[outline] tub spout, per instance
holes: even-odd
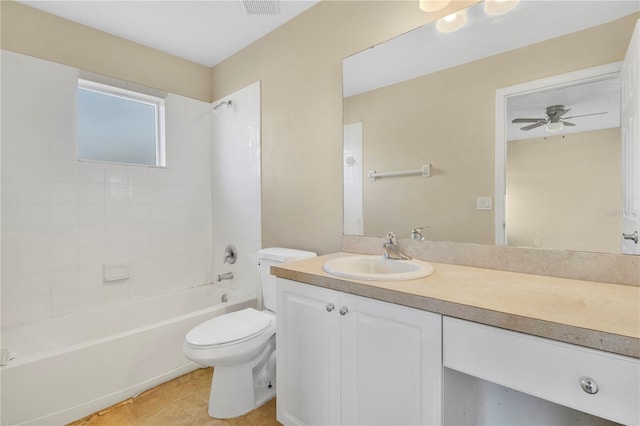
[[[217,281],[220,282],[224,280],[229,280],[233,279],[233,275],[234,274],[231,272],[226,273],[217,275]]]

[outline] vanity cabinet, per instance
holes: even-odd
[[[441,315],[284,279],[277,278],[277,419],[285,425],[365,425],[441,424],[441,385],[442,381],[441,332]]]
[[[623,424],[635,425],[640,423],[640,360],[515,332],[453,318],[443,317],[443,366],[550,401]]]

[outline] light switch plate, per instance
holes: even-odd
[[[484,196],[486,197],[477,197],[476,209],[479,210],[492,210],[492,197],[488,196]]]

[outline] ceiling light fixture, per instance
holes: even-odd
[[[455,13],[448,15],[443,18],[439,19],[436,24],[437,30],[444,33],[448,33],[456,31],[463,27],[467,21],[467,14],[466,10],[462,10]]]
[[[546,130],[553,133],[557,132],[563,129],[563,124],[561,121],[557,121],[553,122],[553,121],[546,124]]]
[[[486,14],[491,15],[499,15],[507,12],[512,9],[518,4],[519,0],[484,0],[484,10]]]
[[[419,0],[419,6],[422,11],[431,13],[439,11],[443,9],[451,3],[451,0]]]

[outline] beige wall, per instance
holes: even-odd
[[[426,239],[461,242],[490,243],[494,241],[494,211],[476,211],[476,196],[494,196],[495,91],[499,88],[598,65],[622,60],[637,17],[634,15],[597,27],[418,78],[352,97],[345,101],[345,124],[363,120],[364,157],[364,172],[374,169],[380,171],[419,168],[424,161],[432,164],[432,178],[412,177],[384,179],[371,183],[364,179],[365,235],[383,235],[388,230],[394,230],[406,237],[413,226],[430,226],[425,232]]]
[[[0,4],[1,30],[1,48],[8,50],[75,67],[79,69],[93,72],[204,101],[210,102],[211,90],[210,68],[173,56],[41,11],[10,0],[2,0]]]
[[[620,242],[621,216],[620,212],[621,188],[621,145],[619,128],[608,129],[508,142],[507,157],[507,207],[506,214],[508,245],[616,253],[620,252]]]

